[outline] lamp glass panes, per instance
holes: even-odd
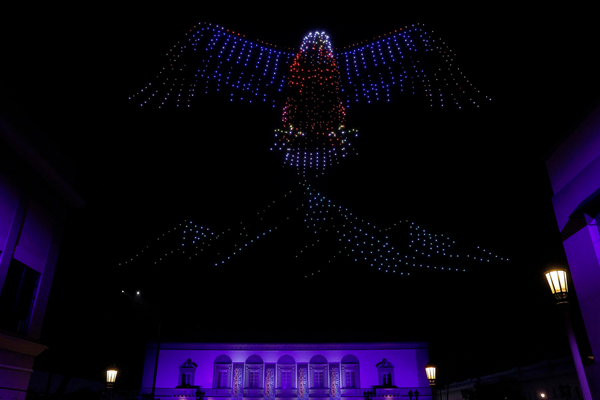
[[[545,273],[546,278],[549,286],[554,296],[559,300],[566,299],[568,292],[567,271],[564,269],[553,269],[555,270],[550,270]]]
[[[108,369],[107,370],[107,383],[113,383],[115,382],[118,371],[116,368],[112,367]]]
[[[428,365],[425,367],[427,378],[430,382],[430,383],[435,381],[436,377],[436,367],[432,365]]]

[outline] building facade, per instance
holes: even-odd
[[[555,149],[546,161],[546,165],[553,191],[552,203],[561,234],[570,272],[583,318],[593,357],[585,360],[589,364],[584,367],[593,398],[600,398],[600,181],[600,106],[596,106],[581,122]]]
[[[65,169],[61,168],[61,156],[52,152],[51,146],[45,146],[44,137],[15,113],[0,114],[0,399],[25,399],[34,360],[46,347],[40,341],[41,329],[50,292],[63,231],[69,209],[73,207],[83,207],[83,201],[73,189]],[[5,99],[0,98],[0,110],[5,112],[10,106]]]
[[[143,373],[141,394],[150,394],[155,379],[155,397],[161,399],[174,398],[185,399],[228,400],[261,399],[268,400],[291,399],[303,400],[314,399],[342,400],[393,397],[429,399],[431,395],[425,369],[428,359],[427,344],[420,342],[402,343],[302,344],[239,344],[161,343],[155,377],[156,345],[151,345],[147,349]]]

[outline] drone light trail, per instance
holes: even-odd
[[[313,240],[307,244],[297,243],[289,253],[284,255],[283,264],[295,260],[306,266],[298,277],[311,277],[316,275],[310,269],[314,262],[303,262],[308,256],[309,260],[317,253],[319,257],[326,257],[330,263],[339,258],[355,263],[360,263],[379,272],[407,276],[416,271],[432,271],[444,273],[462,273],[481,265],[508,261],[509,260],[479,246],[470,247],[458,244],[447,235],[430,232],[415,222],[407,220],[398,221],[384,230],[356,216],[348,209],[334,203],[305,181],[299,184],[300,192],[287,192],[279,201],[273,201],[250,218],[218,233],[191,221],[185,221],[157,237],[152,245],[148,245],[120,265],[124,267],[134,264],[151,262],[158,265],[176,256],[191,260],[198,260],[199,265],[215,268],[226,268],[237,257],[262,241],[268,240],[280,230],[282,222],[295,218],[294,214],[282,215],[282,210],[291,210],[295,207],[285,207],[286,203],[300,196],[305,206],[299,210],[305,226],[312,234]]]

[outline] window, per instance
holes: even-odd
[[[197,364],[193,362],[189,358],[179,366],[180,387],[189,387],[194,385],[194,377]]]
[[[356,387],[355,378],[355,371],[353,370],[346,370],[345,373],[345,387],[348,388],[354,388]]]
[[[217,370],[218,375],[217,384],[218,389],[219,388],[228,388],[229,386],[229,381],[228,376],[229,378],[229,372],[227,369]]]
[[[315,355],[310,359],[309,366],[310,366],[312,382],[309,384],[311,388],[316,389],[324,389],[329,387],[328,382],[328,364],[326,358],[321,355]]]
[[[213,376],[213,388],[217,388],[224,389],[231,388],[232,366],[232,362],[231,358],[226,355],[219,355],[215,360]]]
[[[257,369],[251,369],[253,370],[249,370],[248,383],[248,388],[260,388],[260,371]]]
[[[263,388],[264,378],[263,379],[264,369],[264,365],[263,361],[261,357],[257,355],[252,355],[246,359],[245,366],[245,383],[244,387],[251,389],[256,389]]]
[[[381,362],[376,365],[378,370],[379,380],[379,385],[386,387],[392,387],[395,385],[394,374],[394,365],[384,358]]]
[[[291,374],[291,370],[281,370],[280,375],[280,388],[285,389],[291,389],[292,387]]]
[[[359,365],[359,361],[357,357],[353,355],[347,355],[342,358],[341,363],[342,373],[341,380],[342,378],[341,387],[344,388],[353,388],[355,389],[360,387]]]
[[[386,373],[382,374],[382,385],[385,386],[391,386],[392,384],[392,377],[391,373]]]
[[[296,385],[296,367],[294,358],[288,355],[284,355],[278,359],[277,364],[277,387],[280,389],[293,389]]]
[[[1,328],[24,335],[28,333],[30,319],[34,302],[37,292],[40,277],[40,273],[13,258],[10,263],[0,298],[0,328]]]
[[[324,388],[324,371],[322,370],[314,370],[313,377],[313,387],[316,388]]]

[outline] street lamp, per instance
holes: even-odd
[[[112,399],[113,391],[113,387],[118,373],[118,369],[114,365],[110,367],[109,367],[106,372],[107,394],[107,399],[110,400]]]
[[[108,385],[111,386],[113,385],[116,380],[117,375],[118,373],[118,369],[114,366],[112,366],[107,369],[107,376],[106,380]]]
[[[584,400],[592,400],[591,394],[583,366],[576,339],[573,330],[569,314],[568,299],[568,277],[567,270],[563,268],[555,268],[544,273],[551,290],[556,299],[558,305],[564,320],[565,325],[573,359],[577,374],[582,395]]]
[[[435,399],[435,390],[436,372],[436,368],[433,364],[428,363],[425,367],[427,378],[429,382],[431,393],[432,399]]]
[[[546,272],[545,275],[552,293],[555,297],[557,301],[557,304],[568,303],[567,298],[568,294],[568,290],[567,271],[564,269],[554,269]]]

